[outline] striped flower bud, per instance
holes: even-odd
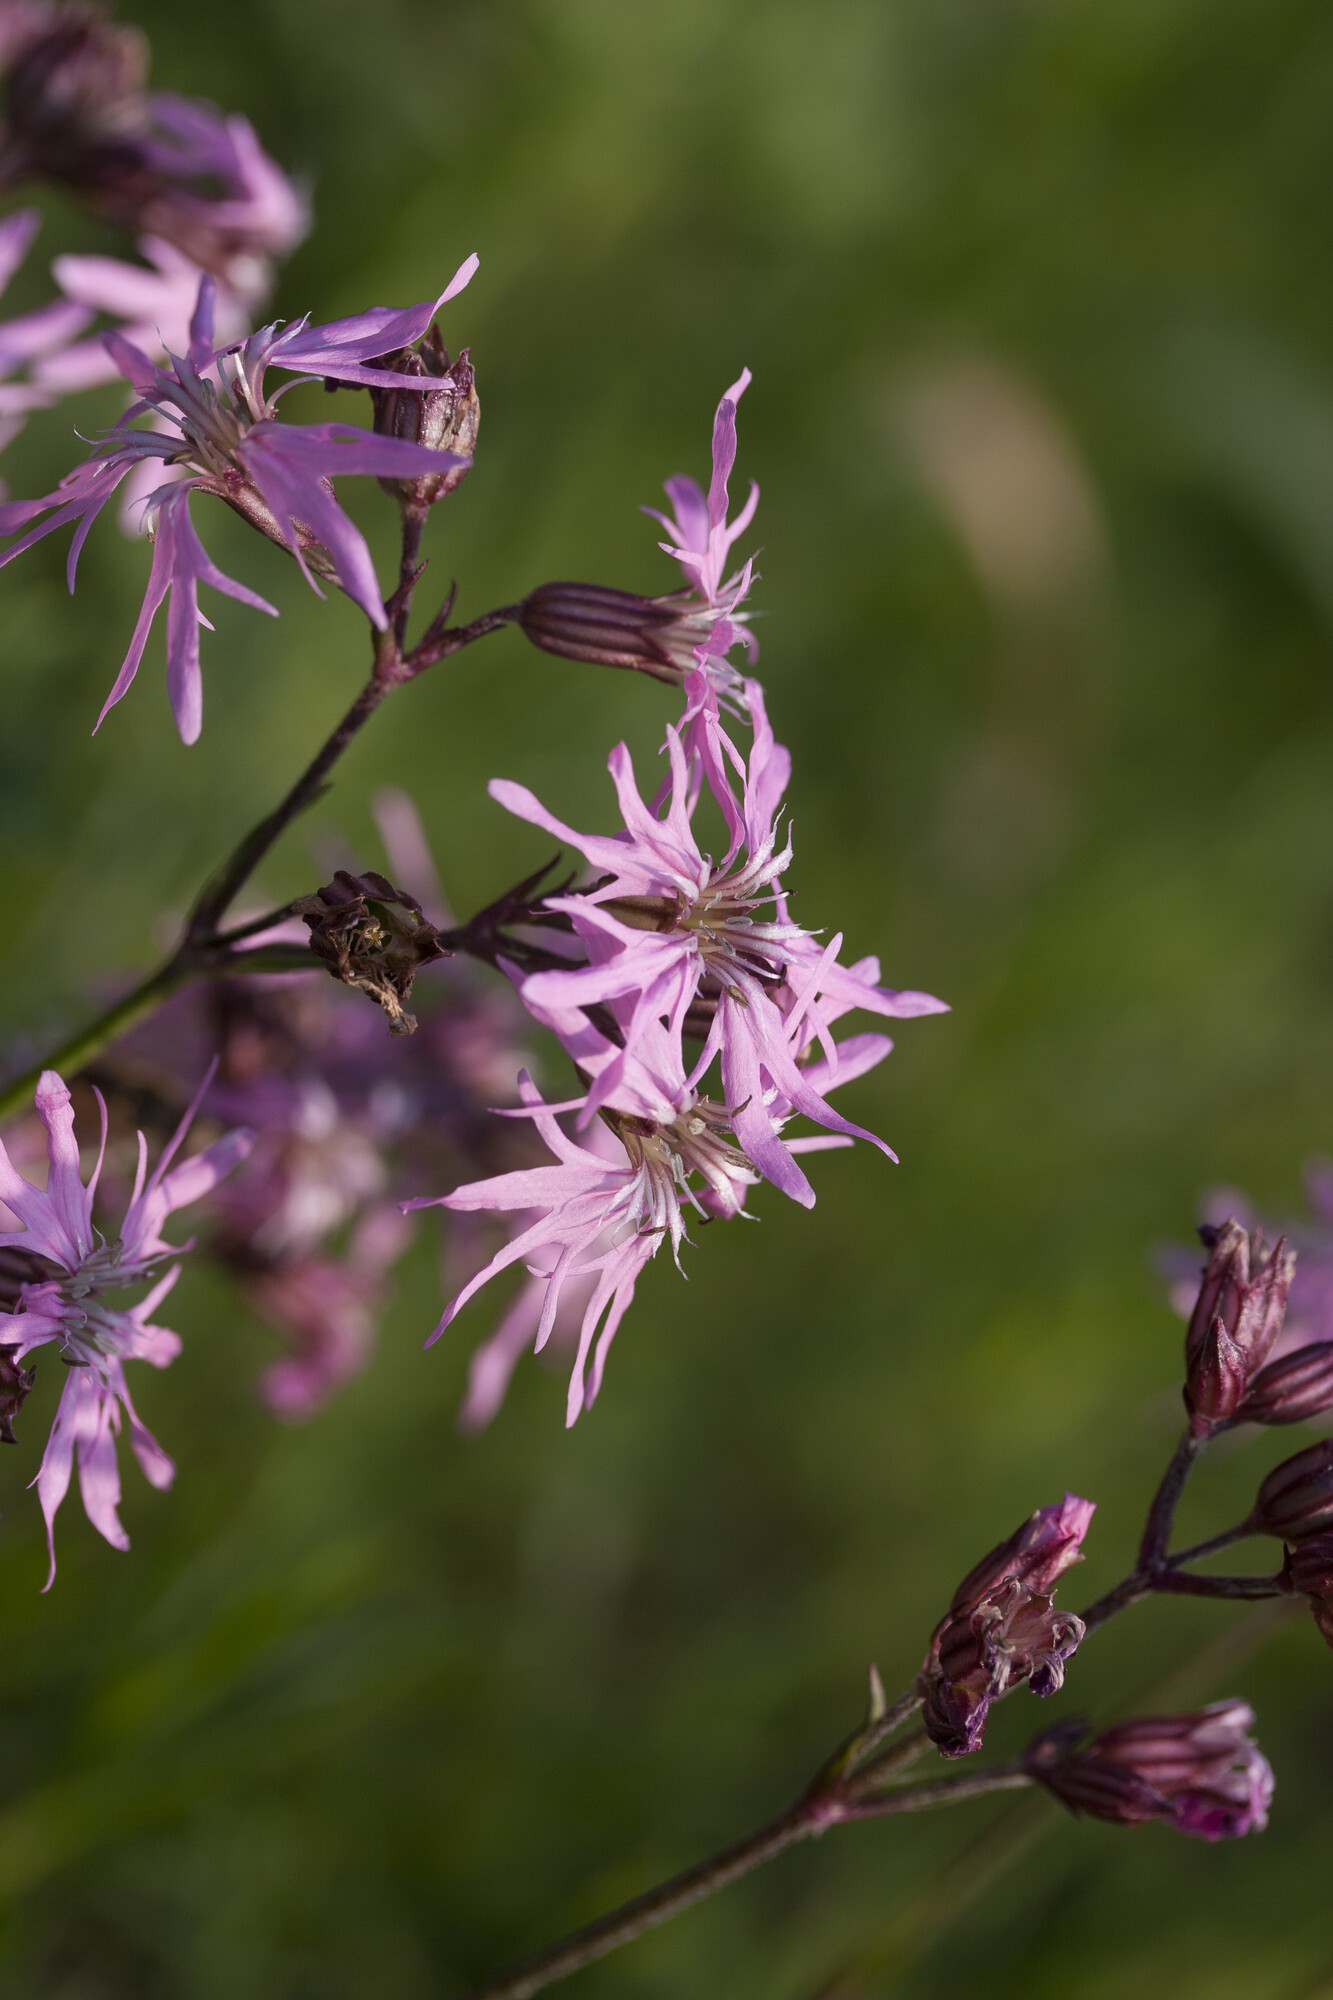
[[[1273,1790],[1272,1770],[1248,1732],[1255,1718],[1247,1703],[1231,1699],[1191,1713],[1136,1719],[1103,1731],[1081,1750],[1076,1746],[1086,1732],[1083,1724],[1062,1724],[1034,1739],[1024,1758],[1024,1768],[1074,1812],[1129,1826],[1158,1818],[1177,1831],[1213,1842],[1264,1828]]]
[[[697,666],[696,650],[706,646],[719,625],[719,614],[687,590],[651,599],[613,588],[580,582],[552,582],[538,587],[523,603],[518,623],[533,645],[550,653],[591,663],[640,671],[678,687]]]
[[[1253,1378],[1236,1413],[1236,1420],[1274,1426],[1302,1422],[1333,1408],[1333,1340],[1309,1344],[1268,1365]]]
[[[1250,1520],[1255,1529],[1294,1543],[1333,1527],[1333,1439],[1323,1439],[1276,1467],[1262,1482]]]

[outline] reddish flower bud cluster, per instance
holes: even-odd
[[[1054,1610],[1052,1592],[1058,1577],[1078,1559],[1095,1505],[1067,1493],[1063,1502],[1037,1511],[1015,1533],[983,1559],[959,1585],[946,1616],[934,1634],[919,1682],[924,1699],[923,1721],[931,1738],[946,1757],[967,1754],[981,1747],[990,1704],[1025,1678],[1036,1695],[1047,1696],[1063,1684],[1065,1663],[1081,1642],[1085,1629],[1079,1617]]]
[[[1288,1544],[1283,1575],[1287,1589],[1309,1598],[1315,1621],[1327,1642],[1333,1646],[1333,1439],[1322,1439],[1274,1468],[1262,1482],[1248,1523],[1255,1532],[1276,1536]],[[1295,1363],[1314,1350],[1306,1349],[1289,1358]]]
[[[1083,1724],[1062,1724],[1036,1738],[1024,1757],[1025,1770],[1079,1816],[1088,1815],[1126,1826],[1159,1819],[1179,1832],[1213,1842],[1264,1828],[1273,1790],[1272,1769],[1247,1732],[1256,1718],[1246,1702],[1231,1699],[1191,1713],[1137,1719],[1100,1732],[1083,1750],[1075,1747],[1087,1731]]]
[[[1256,1382],[1281,1329],[1295,1266],[1295,1254],[1282,1238],[1270,1248],[1261,1232],[1247,1232],[1232,1217],[1219,1228],[1200,1231],[1210,1252],[1186,1334],[1184,1397],[1194,1437],[1206,1437],[1223,1424],[1237,1420],[1251,1382]]]

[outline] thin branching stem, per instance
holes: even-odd
[[[70,1077],[169,997],[201,979],[307,968],[314,962],[302,946],[272,946],[241,952],[235,947],[290,915],[289,906],[224,932],[219,928],[235,899],[285,830],[327,791],[330,772],[390,692],[517,616],[518,606],[500,607],[461,627],[448,627],[453,591],[414,652],[404,655],[403,646],[415,588],[423,571],[417,560],[422,522],[410,513],[404,517],[398,586],[385,608],[390,624],[384,633],[372,632],[375,662],[371,676],[344,716],[278,805],[248,832],[203,888],[192,907],[180,945],[161,967],[57,1048],[0,1089],[0,1123],[19,1112],[29,1100],[43,1069],[53,1067]]]
[[[783,1813],[749,1835],[544,1950],[474,1993],[470,2000],[524,2000],[627,1943],[745,1875],[793,1845],[851,1820],[922,1811],[959,1803],[993,1792],[1028,1786],[1033,1781],[1015,1765],[984,1772],[958,1774],[901,1789],[873,1802],[846,1805],[812,1790]]]

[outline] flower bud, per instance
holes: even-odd
[[[1281,1328],[1295,1265],[1295,1255],[1282,1239],[1270,1248],[1260,1231],[1249,1233],[1232,1217],[1219,1227],[1199,1232],[1210,1252],[1186,1333],[1184,1397],[1194,1435],[1201,1438],[1236,1416],[1249,1382],[1263,1366]]]
[[[1063,1502],[1038,1511],[973,1569],[958,1587],[946,1616],[934,1634],[920,1677],[926,1730],[945,1756],[965,1755],[981,1746],[989,1707],[1005,1690],[1025,1679],[1040,1697],[1056,1691],[1063,1683],[1065,1663],[1079,1645],[1086,1629],[1076,1616],[1055,1611],[1051,1591],[1060,1574],[1081,1557],[1081,1546],[1094,1510],[1094,1504],[1067,1494]]]
[[[1328,1644],[1333,1647],[1333,1532],[1322,1532],[1303,1539],[1288,1550],[1284,1573],[1289,1589],[1308,1598],[1316,1624]]]
[[[1250,1521],[1256,1531],[1268,1533],[1291,1543],[1333,1527],[1333,1439],[1323,1439],[1276,1467],[1261,1484]]]
[[[403,375],[404,388],[371,388],[375,430],[442,453],[442,471],[408,480],[381,479],[380,485],[408,508],[422,513],[456,488],[471,467],[479,429],[479,403],[469,349],[463,349],[453,364],[434,322],[416,347],[403,348],[370,364]],[[406,386],[428,381],[439,386],[426,387]]]
[[[1190,1428],[1194,1436],[1204,1436],[1236,1415],[1246,1392],[1247,1376],[1245,1358],[1239,1346],[1231,1339],[1220,1317],[1214,1320],[1200,1347],[1187,1381],[1186,1400],[1191,1419]]]
[[[1252,1380],[1243,1401],[1235,1413],[1237,1421],[1279,1426],[1304,1421],[1333,1408],[1333,1341],[1311,1343],[1266,1366]]]
[[[371,995],[388,1015],[391,1034],[411,1034],[418,1024],[405,1009],[418,968],[448,954],[436,927],[425,918],[418,901],[373,871],[358,877],[340,869],[330,884],[292,905],[293,912],[303,918],[310,930],[310,948],[337,980]]]
[[[711,643],[722,652],[744,636],[743,628],[733,620],[720,620],[718,612],[686,590],[651,599],[609,587],[579,582],[552,582],[538,587],[523,603],[518,623],[534,646],[553,654],[595,664],[637,670],[678,687],[699,665],[695,652]],[[724,622],[728,631],[717,632]]]
[[[1073,1811],[1128,1826],[1159,1818],[1179,1832],[1214,1842],[1264,1828],[1273,1790],[1273,1771],[1247,1732],[1255,1720],[1247,1703],[1231,1699],[1191,1713],[1137,1719],[1103,1731],[1081,1750],[1076,1745],[1086,1733],[1084,1724],[1063,1724],[1037,1737],[1024,1756],[1024,1769]]]

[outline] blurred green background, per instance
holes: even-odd
[[[6,1465],[0,1545],[0,1996],[68,2000],[440,2000],[778,1809],[858,1713],[868,1658],[901,1686],[959,1573],[1000,1534],[1069,1485],[1101,1505],[1072,1606],[1121,1573],[1177,1423],[1178,1334],[1149,1263],[1153,1242],[1187,1237],[1203,1187],[1238,1182],[1273,1213],[1298,1205],[1302,1164],[1333,1141],[1333,12],[1316,0],[681,0],[666,9],[596,0],[237,1],[223,10],[144,2],[158,83],[247,112],[276,156],[313,180],[318,229],[283,274],[278,309],[323,317],[427,296],[474,247],[483,266],[444,331],[472,345],[485,411],[477,469],[431,526],[432,576],[458,575],[462,617],[561,575],[657,591],[675,580],[638,508],[675,469],[704,474],[714,401],[747,362],[739,471],[759,478],[763,672],[779,734],[793,745],[798,912],[956,1010],[904,1028],[890,1063],[845,1095],[902,1153],[826,1156],[813,1215],[761,1193],[761,1226],[701,1232],[683,1282],[659,1259],[620,1336],[599,1407],[566,1436],[561,1379],[528,1362],[493,1430],[467,1442],[452,1427],[467,1354],[499,1303],[484,1298],[428,1357],[438,1278],[425,1240],[405,1267],[373,1369],[304,1430],[261,1414],[251,1384],[274,1343],[206,1269],[181,1283],[182,1363],[137,1391],[182,1474],[165,1499],[126,1472],[129,1556],[108,1550],[69,1502],[49,1598],[32,1477],[55,1385],[49,1366]],[[1307,1619],[1269,1625],[1216,1604],[1160,1602],[1090,1643],[1055,1702],[1007,1704],[992,1741],[1008,1752],[1055,1715],[1246,1694],[1279,1777],[1271,1830],[1225,1850],[993,1804],[844,1832],[782,1862],[569,1984],[570,1995],[810,2000],[852,1960],[839,1994],[1315,1999],[1333,1991],[1325,1892],[1333,1824],[1333,1664]],[[4,1030],[38,1051],[82,1018],[100,983],[152,962],[155,928],[287,781],[360,684],[360,625],[227,519],[205,524],[215,557],[282,605],[277,624],[215,600],[201,745],[175,740],[155,640],[134,695],[88,740],[133,621],[148,554],[100,525],[71,604],[54,540],[5,573],[0,808],[6,871]],[[604,755],[620,733],[646,758],[675,705],[657,686],[540,656],[508,630],[398,696],[348,758],[332,798],[265,871],[275,898],[310,885],[309,838],[335,826],[375,865],[366,798],[389,780],[417,796],[456,906],[468,911],[545,856],[546,843],[484,800],[488,776],[515,776],[581,825],[611,824]],[[1201,1534],[1242,1512],[1259,1472],[1305,1440],[1295,1433],[1217,1453],[1184,1513]],[[99,405],[38,419],[5,458],[15,494],[46,490]],[[51,200],[41,251],[112,241]],[[387,560],[389,519],[368,485],[359,503]]]

